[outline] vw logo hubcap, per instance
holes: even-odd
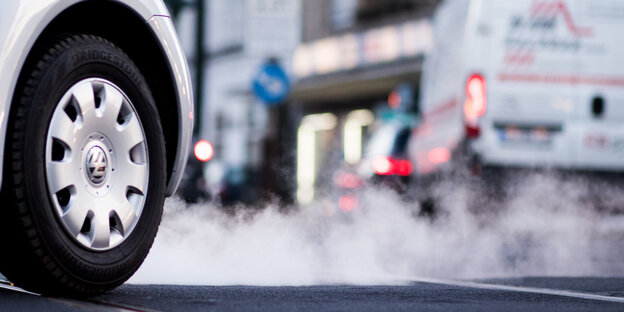
[[[98,185],[102,183],[105,179],[107,174],[107,168],[108,160],[106,154],[102,148],[98,146],[94,146],[89,149],[86,159],[86,172],[89,179],[93,184]]]

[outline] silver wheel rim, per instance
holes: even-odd
[[[55,108],[48,128],[45,152],[45,165],[47,186],[54,209],[66,232],[81,245],[92,250],[106,250],[116,247],[129,237],[139,220],[143,209],[147,192],[149,165],[145,134],[135,109],[128,97],[115,85],[109,81],[98,78],[88,78],[75,83],[63,96]]]

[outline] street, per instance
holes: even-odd
[[[1,311],[34,311],[38,310],[55,311],[294,311],[377,311],[381,310],[404,311],[424,310],[467,311],[621,311],[624,307],[624,278],[534,278],[505,279],[473,282],[434,281],[424,282],[413,281],[404,286],[368,286],[334,285],[298,287],[207,286],[139,285],[125,285],[105,295],[85,300],[41,297],[6,288],[0,289]]]

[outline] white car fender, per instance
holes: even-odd
[[[0,21],[0,71],[3,75],[0,85],[0,164],[4,164],[4,153],[5,137],[7,133],[7,123],[14,90],[21,70],[31,49],[40,35],[53,19],[66,9],[84,0],[20,0],[18,1],[0,1],[0,11],[2,15]],[[178,137],[178,150],[173,171],[166,190],[166,195],[170,196],[175,192],[185,166],[192,134],[193,112],[192,92],[190,84],[190,76],[183,52],[177,44],[171,45],[178,41],[166,7],[161,0],[110,0],[121,3],[131,8],[143,18],[157,36],[169,62],[178,93],[180,118],[185,120],[179,120],[180,126]],[[0,166],[0,187],[2,184],[2,166]]]

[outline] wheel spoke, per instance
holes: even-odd
[[[97,248],[105,248],[109,247],[110,243],[110,220],[109,216],[108,211],[103,205],[98,205],[97,210],[92,221],[92,246],[90,247]]]
[[[102,98],[99,110],[103,113],[101,117],[108,126],[111,127],[117,122],[117,118],[119,114],[123,101],[124,100],[122,94],[113,87],[107,84],[104,84],[104,88],[101,94]]]
[[[131,187],[139,190],[143,195],[146,187],[148,172],[148,166],[145,164],[136,164],[128,160],[129,161],[122,161],[123,165],[119,169],[120,174],[119,179],[120,186],[125,187]]]
[[[118,132],[116,136],[114,142],[116,150],[118,150],[120,154],[128,154],[133,147],[140,143],[144,141],[144,138],[140,123],[138,121],[136,115],[132,114],[130,119],[123,125],[118,126]]]
[[[68,229],[73,237],[78,237],[85,222],[88,216],[90,206],[83,194],[78,193],[72,196],[73,197],[70,201],[70,206],[68,210],[62,215],[62,219]]]
[[[75,167],[73,161],[51,161],[47,163],[47,176],[49,187],[51,193],[56,193],[61,190],[69,186],[73,185],[77,185],[80,181],[79,175],[80,173]]]
[[[75,123],[70,119],[68,115],[62,111],[56,113],[52,119],[48,132],[48,135],[52,137],[62,141],[69,146],[70,146],[78,140],[78,135],[79,130]]]
[[[74,86],[72,93],[74,98],[79,106],[84,122],[87,123],[93,122],[92,120],[95,116],[95,97],[93,87],[90,83],[82,83]]]
[[[134,208],[129,201],[124,198],[122,204],[117,206],[114,210],[118,217],[121,222],[122,235],[128,232],[138,219],[138,216]]]

